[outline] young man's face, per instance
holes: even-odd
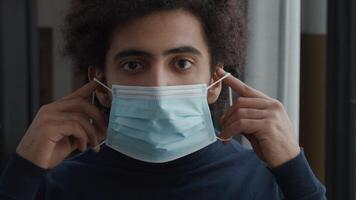
[[[211,59],[209,50],[201,22],[189,12],[181,10],[175,11],[166,11],[156,12],[146,16],[130,21],[116,29],[113,34],[109,50],[106,57],[106,67],[104,75],[109,86],[114,84],[123,85],[146,86],[170,86],[179,85],[200,84],[204,83],[208,85],[214,81],[211,76]],[[209,91],[208,103],[213,103],[217,98],[219,92],[220,94],[221,84]]]

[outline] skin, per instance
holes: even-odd
[[[205,83],[210,84],[218,80],[225,73],[220,66],[215,72],[211,74],[211,56],[200,21],[188,12],[181,10],[176,11],[160,11],[131,21],[117,28],[112,35],[109,49],[106,56],[106,64],[104,72],[92,65],[88,70],[88,76],[90,80],[95,77],[111,87],[113,84],[143,86],[163,86],[197,84]],[[80,89],[55,102],[41,107],[32,123],[26,132],[16,150],[19,155],[45,170],[53,168],[63,161],[75,148],[84,151],[89,147],[97,147],[100,142],[105,139],[108,123],[107,116],[86,100],[94,92],[101,105],[110,108],[112,98],[110,92],[93,81],[90,81]],[[257,155],[271,167],[278,166],[297,156],[300,150],[294,135],[292,126],[287,114],[281,103],[250,87],[230,75],[223,82],[228,85],[241,96],[232,107],[228,109],[221,121],[223,129],[221,138],[226,139],[235,134],[243,133],[250,140]],[[209,89],[207,99],[210,104],[217,100],[221,91],[222,82]],[[93,150],[100,151],[99,147]],[[90,123],[91,118],[94,122]]]

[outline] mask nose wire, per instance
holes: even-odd
[[[214,83],[207,87],[207,89],[209,89],[220,82],[224,79],[231,75],[230,73],[226,73],[225,75]],[[99,79],[94,78],[93,80],[105,88],[111,92],[112,92],[112,89],[107,86],[98,80]]]
[[[111,92],[112,92],[112,89],[107,86],[98,80],[99,79],[94,78],[93,80],[102,86],[107,89]]]

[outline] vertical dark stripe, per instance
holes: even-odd
[[[2,171],[3,162],[4,148],[3,142],[1,141],[4,141],[4,130],[3,125],[4,127],[3,116],[4,113],[3,108],[3,99],[4,98],[0,97],[0,157],[0,170]],[[3,8],[3,0],[0,0],[0,94],[4,94],[3,89],[3,80],[1,74],[3,74],[3,64],[2,66],[3,60],[3,49],[1,48],[3,45],[1,38],[3,38],[2,33],[2,26],[3,16],[1,15]]]
[[[351,48],[350,53],[351,61],[350,65],[351,69],[350,77],[351,83],[351,92],[350,90],[351,96],[351,105],[352,107],[350,115],[350,123],[351,129],[350,134],[352,135],[351,148],[351,155],[353,158],[352,162],[350,166],[350,167],[353,172],[353,174],[351,174],[351,178],[350,191],[352,191],[352,195],[353,199],[356,199],[356,3],[354,0],[350,2],[351,4],[350,9],[351,7],[351,19],[350,23],[351,29]]]
[[[351,77],[350,77],[353,59],[356,55],[352,54],[354,46],[353,40],[352,27],[356,22],[353,14],[356,10],[352,4],[352,0],[328,0],[328,30],[327,69],[327,145],[326,182],[328,199],[339,199],[348,200],[355,199],[355,158],[355,133],[351,131],[352,124],[350,119],[351,113]]]
[[[27,46],[26,44],[27,49],[26,53],[27,61],[26,73],[27,77],[27,85],[28,97],[27,106],[29,109],[28,115],[28,119],[32,118],[31,117],[31,106],[32,102],[31,95],[32,90],[31,89],[31,69],[32,65],[31,60],[32,60],[31,55],[31,50],[32,50],[30,45],[31,43],[31,36],[30,25],[31,21],[30,10],[29,12],[31,2],[34,2],[30,0],[31,1],[26,1],[24,2],[25,10],[26,14],[25,12],[26,19],[25,17],[26,33],[26,40]]]
[[[37,55],[37,32],[36,21],[37,17],[35,0],[0,0],[0,63],[0,90],[1,94],[0,103],[0,116],[2,127],[0,130],[1,137],[0,144],[1,154],[0,160],[4,163],[7,159],[15,150],[18,143],[25,132],[31,120],[36,104],[38,85],[36,84],[38,72]]]
[[[286,97],[284,84],[286,83],[285,77],[286,70],[287,70],[285,66],[287,54],[286,51],[287,51],[285,43],[286,41],[286,37],[287,37],[285,29],[286,29],[287,17],[288,13],[287,6],[287,1],[283,0],[279,2],[279,17],[280,21],[279,24],[279,28],[278,35],[279,41],[278,55],[279,53],[278,60],[278,74],[279,74],[277,78],[278,79],[277,88],[278,86],[277,93],[277,99],[281,101],[283,101],[285,97]]]
[[[27,38],[28,48],[27,52],[28,58],[28,83],[29,99],[28,103],[29,111],[28,113],[29,123],[33,120],[30,120],[34,117],[38,109],[39,103],[39,57],[38,53],[39,51],[38,42],[38,38],[37,13],[37,8],[36,1],[32,0],[26,2],[26,8],[27,14],[26,12]]]

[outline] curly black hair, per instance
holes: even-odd
[[[228,71],[237,74],[243,66],[245,61],[247,24],[246,19],[246,14],[247,0],[77,0],[73,0],[70,8],[65,18],[65,22],[62,31],[63,31],[65,44],[63,53],[71,58],[75,67],[86,74],[89,66],[94,66],[102,69],[105,68],[105,59],[109,46],[111,33],[117,27],[126,22],[149,14],[153,12],[182,9],[190,12],[200,20],[203,26],[211,55],[211,72],[214,72],[217,64],[222,63]]]
[[[222,63],[231,71],[239,70],[244,63],[245,58],[246,34],[246,0],[75,0],[65,18],[65,22],[62,30],[64,35],[65,44],[63,53],[72,59],[74,66],[86,73],[89,66],[93,66],[101,68],[105,67],[105,57],[109,47],[110,35],[114,28],[130,20],[144,16],[156,11],[182,9],[189,11],[201,20],[208,42],[208,46],[211,53],[212,67],[215,67],[217,63]]]

